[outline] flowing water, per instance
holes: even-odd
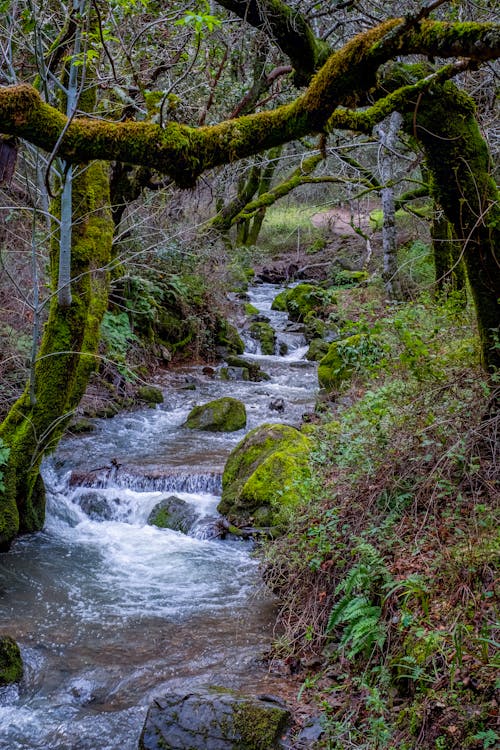
[[[197,686],[213,684],[260,692],[273,688],[271,679],[257,661],[271,640],[272,602],[259,583],[257,566],[248,543],[203,538],[208,519],[215,517],[222,472],[227,455],[245,433],[203,433],[182,427],[189,410],[195,405],[227,394],[246,402],[249,429],[265,422],[299,423],[301,414],[311,408],[316,385],[315,366],[302,359],[305,349],[302,335],[288,331],[286,314],[270,312],[270,303],[279,289],[269,284],[251,290],[251,302],[270,319],[280,343],[288,345],[287,355],[262,356],[256,343],[245,337],[250,352],[244,355],[257,360],[272,379],[259,383],[228,381],[202,374],[202,368],[189,368],[170,377],[164,387],[165,403],[154,409],[121,414],[110,420],[97,420],[95,433],[66,439],[42,469],[49,494],[45,531],[17,540],[10,552],[0,557],[0,633],[10,634],[20,643],[26,672],[20,685],[0,688],[0,750],[135,750],[150,700],[172,689],[189,690]],[[161,498],[174,493],[195,509],[199,520],[192,536],[147,525],[148,514]],[[269,408],[276,398],[284,399],[283,413]]]

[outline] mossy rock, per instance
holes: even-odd
[[[187,428],[217,432],[228,432],[240,430],[246,426],[246,412],[245,405],[240,401],[230,397],[223,397],[207,403],[194,407],[189,414],[185,424]]]
[[[271,308],[277,310],[288,312],[290,319],[297,322],[301,322],[305,320],[307,315],[312,313],[317,317],[325,317],[328,311],[328,307],[336,303],[336,299],[331,290],[326,290],[321,287],[307,283],[302,283],[279,294],[273,301]]]
[[[335,273],[332,283],[335,286],[353,286],[365,283],[369,278],[369,273],[364,270],[353,271],[345,269],[341,269]]]
[[[152,510],[147,520],[148,524],[181,532],[187,534],[196,520],[197,515],[193,508],[185,501],[177,497],[172,495],[161,500]]]
[[[70,425],[69,432],[75,434],[90,433],[96,430],[96,424],[89,419],[83,417],[78,419]]]
[[[271,309],[276,311],[283,312],[287,312],[287,308],[286,304],[287,294],[289,290],[284,290],[277,295],[272,302]]]
[[[215,341],[216,345],[223,348],[228,354],[242,354],[244,351],[244,343],[238,333],[237,329],[232,325],[223,319],[219,325],[216,335]]]
[[[145,403],[154,404],[163,403],[164,399],[162,391],[158,388],[154,386],[147,385],[145,386],[141,386],[137,391],[137,397],[141,400],[147,402]]]
[[[276,335],[270,324],[266,322],[253,322],[250,327],[250,333],[252,337],[260,342],[262,354],[267,355],[272,355],[275,353],[276,339]]]
[[[290,713],[282,703],[267,697],[246,696],[224,688],[214,689],[204,691],[198,690],[188,694],[172,693],[155,699],[149,708],[139,742],[139,750],[158,750],[188,748],[192,750],[253,750],[276,750],[284,745],[280,741],[290,719]]]
[[[230,368],[240,368],[248,372],[248,378],[244,377],[241,379],[247,379],[253,382],[259,382],[269,380],[270,376],[266,372],[262,371],[258,363],[254,361],[232,355],[226,357],[226,362]]]
[[[309,348],[305,356],[308,361],[320,361],[328,352],[330,345],[321,338],[314,338],[310,343]]]
[[[237,526],[252,523],[257,526],[277,527],[283,523],[289,509],[297,505],[301,498],[300,485],[310,477],[309,461],[310,441],[300,431],[293,427],[281,424],[264,424],[250,431],[231,453],[226,464],[222,481],[222,495],[218,510]]]
[[[244,306],[244,311],[247,316],[259,315],[259,310],[253,304],[249,303],[245,303]]]
[[[23,665],[20,650],[18,644],[9,636],[0,636],[0,686],[18,682],[22,679],[23,673]]]
[[[341,389],[342,384],[350,380],[354,372],[367,369],[371,366],[376,365],[383,355],[382,349],[377,336],[366,334],[356,334],[344,339],[330,343],[327,354],[319,361],[318,372],[319,385],[329,391]]]

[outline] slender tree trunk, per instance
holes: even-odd
[[[381,147],[381,152],[379,166],[383,187],[381,191],[383,218],[382,232],[383,254],[383,277],[388,298],[397,300],[402,298],[401,286],[398,275],[397,250],[397,237],[395,217],[395,202],[393,182],[395,166],[395,149],[397,142],[398,132],[402,124],[403,118],[399,112],[394,112],[380,124],[378,131]]]

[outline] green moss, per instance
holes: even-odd
[[[249,303],[245,303],[244,308],[245,314],[248,316],[258,315],[259,311],[253,304]]]
[[[31,403],[29,388],[14,405],[0,428],[0,436],[11,450],[5,470],[5,489],[0,495],[0,545],[5,549],[17,532],[32,532],[43,527],[45,512],[45,493],[39,470],[42,456],[55,448],[84,392],[89,377],[96,367],[100,324],[107,306],[108,274],[106,270],[110,260],[113,227],[109,206],[109,193],[106,167],[101,163],[95,162],[78,174],[73,183],[72,282],[72,305],[68,308],[59,308],[56,294],[52,298],[49,313],[36,363],[34,388],[36,403]],[[57,280],[58,236],[56,228],[51,246],[51,263],[52,285],[55,291]],[[14,503],[17,507],[17,520],[14,510]]]
[[[235,327],[224,320],[221,320],[216,336],[216,344],[225,348],[232,354],[242,354],[244,351],[244,344]]]
[[[223,397],[210,402],[206,404],[194,407],[189,414],[185,424],[187,428],[218,432],[227,432],[240,430],[246,426],[246,410],[244,404],[236,399],[229,397]]]
[[[310,443],[308,439],[296,429],[287,425],[277,424],[267,424],[250,431],[230,455],[224,470],[222,484],[222,495],[218,510],[229,517],[236,525],[243,525],[252,519],[253,523],[262,526],[278,526],[285,518],[289,509],[297,504],[301,497],[301,485],[310,477],[309,462]]]
[[[18,682],[22,679],[23,673],[23,665],[19,647],[15,641],[9,636],[0,636],[0,686]]]
[[[287,311],[286,301],[287,295],[288,290],[284,290],[278,294],[274,299],[271,306],[271,309],[276,311],[285,312]]]
[[[327,354],[319,361],[318,378],[320,386],[328,390],[338,390],[344,382],[349,380],[354,372],[375,365],[381,358],[383,353],[377,338],[368,334],[357,334],[330,344]]]
[[[162,390],[154,386],[143,386],[138,389],[137,394],[138,398],[150,404],[155,404],[162,403],[164,400]]]
[[[328,308],[336,303],[336,299],[331,290],[326,290],[320,287],[307,283],[301,283],[296,286],[281,292],[274,300],[272,304],[272,309],[289,312],[288,313],[291,320],[300,322],[305,320],[306,316],[312,314],[318,317],[326,317]]]
[[[265,705],[260,705],[256,702],[245,701],[234,706],[233,720],[235,733],[242,738],[238,742],[238,747],[242,750],[271,750],[277,746],[288,720],[288,712],[279,706]]]
[[[316,338],[311,341],[308,350],[306,354],[306,359],[310,361],[320,361],[327,353],[329,349],[329,344],[320,338]]]
[[[275,352],[276,340],[276,336],[274,331],[270,324],[264,321],[260,322],[253,322],[250,327],[250,332],[253,338],[254,338],[260,342],[262,354],[267,355],[273,355]]]

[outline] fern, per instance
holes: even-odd
[[[376,646],[382,648],[386,637],[386,627],[381,618],[382,608],[373,601],[384,584],[387,585],[390,575],[380,554],[371,544],[361,541],[355,549],[360,557],[358,563],[351,568],[345,579],[340,582],[335,591],[336,596],[343,592],[342,596],[332,609],[326,627],[326,634],[331,633],[337,626],[344,626],[339,645],[341,649],[348,649],[347,656],[352,659],[361,652],[369,652]]]

